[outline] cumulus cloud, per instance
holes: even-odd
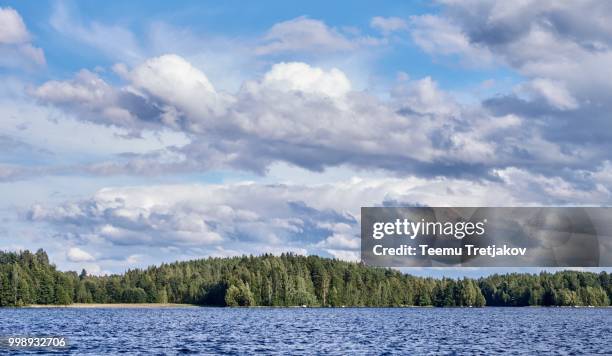
[[[611,199],[612,175],[609,153],[612,148],[608,68],[612,61],[610,16],[612,7],[602,2],[546,3],[532,1],[498,2],[442,1],[441,12],[408,18],[374,17],[369,25],[380,37],[366,37],[357,30],[332,26],[304,16],[276,24],[254,43],[232,39],[212,47],[197,35],[154,24],[143,47],[132,32],[116,25],[77,22],[60,3],[51,17],[52,29],[117,61],[112,72],[82,70],[65,80],[50,80],[32,88],[29,93],[54,120],[62,110],[81,125],[74,130],[47,135],[47,127],[40,123],[34,142],[64,141],[60,154],[67,159],[58,166],[36,166],[45,154],[0,136],[0,146],[12,146],[0,166],[0,180],[12,180],[47,174],[143,175],[178,174],[229,168],[263,174],[276,165],[298,166],[314,172],[340,167],[356,174],[380,174],[388,178],[357,179],[317,185],[261,184],[193,185],[106,188],[87,198],[31,207],[29,221],[48,225],[56,238],[69,244],[66,260],[91,262],[112,250],[120,255],[105,258],[132,264],[153,262],[147,252],[219,256],[266,252],[320,253],[344,259],[358,258],[359,207],[365,205],[414,204],[443,205],[606,204]],[[423,51],[439,58],[447,55],[473,67],[502,66],[516,72],[522,80],[509,94],[495,96],[474,104],[459,101],[430,77],[402,78],[384,93],[361,90],[352,77],[326,60],[358,52],[399,36],[409,36]],[[15,10],[3,7],[0,11],[0,65],[45,62],[42,50],[36,48],[23,20]],[[79,133],[99,130],[128,137],[123,141],[79,138]],[[182,139],[164,140],[135,149],[137,136],[155,137],[170,132]],[[12,104],[1,106],[5,117],[32,117],[33,113]],[[98,142],[92,163],[72,157],[91,143]],[[228,72],[241,72],[230,89],[219,83]],[[306,61],[316,58],[318,64],[284,61],[297,56]],[[241,58],[231,70],[218,63]],[[9,157],[26,157],[27,165]]]
[[[410,32],[415,43],[428,53],[441,56],[456,56],[472,64],[508,67],[526,79],[513,92],[483,100],[483,107],[494,115],[518,115],[538,129],[541,140],[554,143],[564,152],[581,150],[585,159],[583,169],[588,165],[590,170],[609,158],[612,126],[608,116],[612,106],[607,98],[612,89],[611,82],[606,74],[612,60],[612,28],[606,19],[612,16],[612,5],[596,1],[554,3],[528,0],[517,2],[442,1],[441,12],[435,15],[429,14],[415,16],[410,19]]]
[[[356,226],[345,223],[337,223],[333,224],[325,223],[320,226],[331,230],[331,235],[315,244],[315,247],[323,250],[332,256],[344,260],[355,261],[359,260],[360,256],[358,251],[361,245],[359,233],[355,231]]]
[[[201,120],[211,117],[217,117],[223,114],[226,107],[230,103],[230,98],[217,92],[204,73],[194,67],[182,57],[175,55],[163,55],[146,61],[129,72],[119,70],[120,74],[130,81],[131,85],[138,90],[142,90],[151,98],[160,100],[166,108],[163,115],[165,123],[174,124],[178,113],[170,108],[179,109],[191,117],[196,117]]]
[[[46,101],[57,104],[63,104],[82,103],[87,106],[96,106],[103,102],[110,101],[108,97],[111,96],[112,88],[102,80],[94,73],[86,70],[85,70],[83,70],[76,74],[75,79],[69,82],[57,81],[50,81],[37,88],[34,94],[38,97]]]
[[[602,176],[592,179],[595,188],[586,188],[559,177],[548,177],[516,168],[509,168],[497,171],[498,180],[485,182],[447,178],[425,179],[416,177],[368,179],[355,178],[334,183],[312,185],[240,183],[220,185],[171,185],[104,188],[89,198],[64,202],[58,206],[34,205],[27,215],[29,221],[49,224],[59,237],[81,246],[138,246],[143,249],[201,249],[208,254],[231,254],[233,250],[243,253],[279,252],[293,250],[306,254],[322,254],[347,259],[358,256],[360,244],[359,235],[360,207],[394,205],[469,206],[575,205],[604,203],[610,199],[609,164],[602,168]],[[69,250],[70,259],[89,259],[88,255],[75,250]]]
[[[156,200],[145,191],[135,192],[126,203],[126,192],[112,192],[102,189],[92,201],[66,204],[56,209],[48,211],[39,206],[35,206],[32,210],[30,216],[32,220],[48,220],[67,224],[86,225],[90,228],[83,231],[77,230],[81,236],[93,235],[107,240],[118,245],[157,245],[166,243],[179,245],[204,244],[220,241],[221,237],[196,213],[197,209],[192,211],[189,206],[175,206],[175,200],[167,201],[163,199]],[[162,190],[157,193],[168,193],[170,189]]]
[[[410,30],[411,36],[414,42],[424,50],[431,54],[453,55],[460,54],[466,57],[469,63],[480,63],[488,64],[491,60],[491,53],[487,48],[471,42],[470,38],[462,32],[461,28],[446,18],[434,15],[412,16]]]
[[[429,77],[398,82],[387,96],[357,90],[344,71],[331,67],[320,68],[303,62],[282,62],[271,66],[267,72],[244,81],[240,88],[230,93],[218,89],[203,70],[185,58],[174,54],[167,54],[132,63],[115,65],[114,71],[121,78],[118,85],[99,74],[83,70],[70,80],[45,82],[31,92],[42,103],[54,105],[72,113],[79,119],[124,128],[136,136],[145,131],[174,130],[185,135],[190,142],[180,147],[170,146],[143,154],[130,154],[74,168],[78,172],[97,174],[144,174],[177,173],[229,168],[252,171],[262,174],[274,163],[283,162],[320,172],[330,167],[347,166],[357,169],[383,169],[394,175],[473,177],[480,179],[499,179],[495,172],[515,167],[537,174],[560,175],[564,179],[579,180],[575,170],[590,172],[609,157],[611,124],[606,120],[608,104],[601,92],[596,92],[576,78],[577,73],[592,74],[595,70],[585,63],[606,64],[606,27],[602,24],[586,28],[578,28],[566,13],[577,10],[565,4],[554,7],[528,2],[517,5],[468,4],[452,2],[445,5],[441,14],[416,16],[407,20],[408,29],[417,44],[431,54],[464,56],[474,60],[508,65],[528,78],[511,94],[487,98],[481,105],[460,103]],[[273,26],[265,45],[279,46],[278,51],[299,51],[293,45],[342,48],[354,43],[350,36],[319,21],[302,17]],[[390,31],[405,28],[398,18],[373,18],[372,26]],[[571,30],[558,27],[565,15]],[[524,16],[530,19],[521,26],[515,26],[513,20],[522,21]],[[538,13],[547,21],[528,15],[529,10]],[[7,167],[5,176],[21,176]]]
[[[304,63],[294,62],[292,63],[280,63],[273,66],[270,71],[266,73],[261,83],[261,88],[282,91],[293,91],[302,92],[308,94],[320,94],[324,96],[335,97],[340,97],[348,93],[351,89],[351,83],[344,73],[334,67],[328,71],[312,67]]]
[[[560,110],[569,110],[578,108],[578,101],[571,95],[563,82],[540,78],[537,78],[526,84],[521,88],[526,92],[533,95],[540,96],[552,106]]]
[[[9,7],[0,7],[0,66],[13,67],[17,67],[40,66],[45,64],[45,58],[42,49],[33,46],[31,42],[31,37],[21,16],[17,11]]]
[[[90,199],[65,203],[57,207],[33,206],[28,216],[31,221],[47,222],[80,241],[84,243],[103,242],[122,246],[197,247],[216,246],[243,251],[256,247],[266,246],[279,250],[304,247],[329,231],[329,227],[320,225],[327,221],[331,224],[338,221],[354,223],[354,218],[350,213],[327,209],[324,203],[312,208],[305,204],[304,199],[311,197],[314,192],[304,191],[300,187],[274,186],[260,186],[252,184],[240,184],[231,186],[161,186],[103,189]]]
[[[98,123],[111,123],[123,127],[129,127],[133,126],[134,118],[128,109],[119,106],[122,93],[109,85],[95,73],[87,70],[82,70],[75,75],[74,79],[67,81],[49,81],[31,91],[31,95],[43,102],[52,104],[72,110],[78,114],[84,115],[85,120]],[[127,96],[134,95],[124,91],[123,95]]]
[[[18,44],[28,42],[30,37],[22,18],[13,8],[0,8],[0,22],[2,25],[0,32],[0,43],[5,44]]]
[[[369,93],[354,90],[348,77],[337,68],[324,69],[297,62],[276,63],[261,78],[245,81],[240,90],[232,94],[217,91],[204,73],[177,55],[166,55],[150,59],[133,68],[119,64],[114,68],[126,82],[123,87],[112,87],[93,72],[82,71],[69,81],[50,81],[33,90],[33,95],[42,102],[56,105],[76,113],[80,119],[122,127],[135,131],[170,129],[186,133],[192,142],[180,148],[172,147],[145,155],[127,157],[117,162],[103,162],[85,169],[92,172],[139,173],[169,171],[198,171],[227,167],[263,173],[271,164],[281,161],[317,171],[333,166],[348,165],[360,168],[381,168],[395,172],[418,172],[424,175],[484,175],[491,168],[503,168],[517,163],[534,164],[545,156],[550,164],[578,162],[583,158],[566,152],[554,157],[560,150],[554,143],[544,140],[534,128],[526,127],[520,115],[492,115],[481,108],[461,105],[449,94],[441,90],[431,78],[400,82],[391,92],[391,99],[385,100]],[[570,100],[550,90],[546,94],[555,100]],[[520,145],[525,155],[517,158],[516,151]],[[539,148],[531,150],[525,143]]]
[[[89,253],[77,247],[71,247],[67,252],[67,259],[72,262],[90,262],[95,260],[95,258]]]
[[[184,124],[189,131],[197,131],[204,125],[210,126],[215,123],[213,119],[220,117],[231,100],[229,96],[217,92],[204,74],[182,58],[175,55],[163,55],[146,61],[129,71],[125,64],[117,64],[114,70],[130,84],[118,89],[110,85],[96,73],[86,70],[79,71],[72,80],[64,81],[49,81],[31,91],[32,96],[42,102],[64,108],[77,114],[81,120],[125,128],[135,131],[164,127],[181,128]]]

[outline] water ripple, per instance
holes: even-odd
[[[453,355],[469,354],[486,355],[511,353],[520,355],[543,354],[571,355],[578,354],[612,354],[612,308],[498,308],[464,309],[407,308],[399,309],[371,308],[312,309],[290,308],[236,308],[86,309],[52,308],[33,309],[0,309],[0,336],[25,335],[61,335],[67,337],[70,344],[68,348],[55,352],[84,355],[146,354],[151,355],[184,354],[342,354],[420,354]],[[51,350],[37,350],[30,353],[47,353]]]

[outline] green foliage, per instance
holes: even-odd
[[[478,283],[488,306],[528,306],[532,305],[555,306],[609,306],[612,289],[610,283],[610,275],[604,271],[598,274],[588,272],[568,271],[553,273],[542,272],[538,275],[520,274],[495,275],[479,279]]]
[[[162,288],[157,295],[157,299],[156,302],[159,303],[168,303],[168,296],[165,288]]]
[[[147,294],[144,289],[137,287],[129,287],[122,291],[122,297],[121,302],[128,303],[143,303],[147,302]]]
[[[226,294],[224,299],[226,306],[254,306],[255,304],[254,298],[252,293],[248,285],[244,283],[240,282],[238,286],[232,285],[227,289]]]
[[[64,288],[62,285],[58,285],[57,288],[55,295],[56,300],[55,298],[54,304],[65,305],[71,304],[72,302],[72,298]]]
[[[551,306],[608,306],[612,296],[611,276],[605,272],[597,274],[588,272],[566,271],[555,273],[494,275],[478,279],[420,278],[389,269],[367,267],[361,264],[311,256],[305,257],[286,253],[280,256],[264,255],[258,257],[210,258],[185,262],[178,262],[145,269],[128,270],[124,275],[90,276],[84,269],[81,273],[57,271],[54,265],[50,264],[46,253],[40,249],[35,254],[25,251],[18,253],[0,251],[0,306],[18,306],[32,304],[111,303],[185,303],[221,306],[378,306],[382,307],[403,306],[469,307],[542,305]]]

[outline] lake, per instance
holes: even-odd
[[[116,354],[122,351],[138,354],[200,353],[204,354],[233,353],[237,354],[252,353],[306,354],[311,353],[338,354],[498,354],[510,352],[514,354],[612,354],[612,308],[485,308],[479,309],[393,308],[203,308],[128,308],[124,309],[18,308],[0,309],[0,337],[19,336],[64,336],[69,344],[65,349],[44,349],[30,352],[50,352],[99,355]]]

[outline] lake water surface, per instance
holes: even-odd
[[[329,354],[504,354],[612,354],[612,308],[492,308],[470,309],[404,308],[397,309],[365,308],[318,309],[314,308],[195,308],[163,308],[125,309],[17,308],[0,309],[0,337],[60,335],[66,337],[70,346],[60,350],[44,349],[30,352],[49,352],[98,355],[117,354],[121,352],[136,354],[172,354],[183,353],[206,354],[228,353]]]

